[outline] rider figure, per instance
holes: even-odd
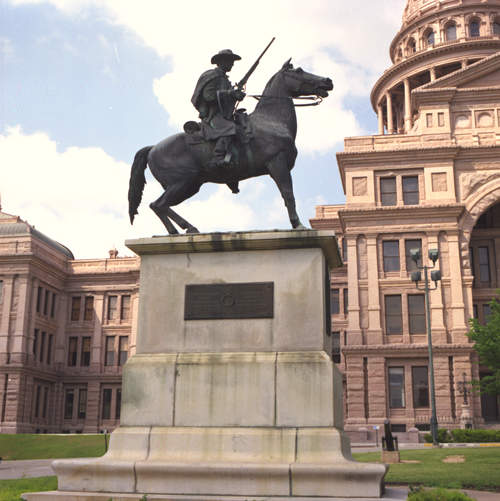
[[[206,140],[216,140],[213,157],[210,162],[209,167],[221,167],[231,164],[231,149],[232,140],[236,133],[236,125],[233,119],[233,113],[236,102],[242,100],[246,94],[239,89],[233,88],[226,74],[232,69],[235,61],[242,58],[228,49],[220,51],[211,58],[211,63],[218,66],[205,72],[199,78],[191,100],[194,107],[198,110],[200,119],[207,125],[204,130]]]

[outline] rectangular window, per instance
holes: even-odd
[[[490,315],[491,315],[491,308],[490,304],[486,303],[482,305],[483,315],[483,319],[485,324],[488,323]]]
[[[438,115],[438,126],[440,127],[444,127],[445,125],[445,117],[443,112],[439,112]]]
[[[128,356],[128,351],[129,347],[128,336],[120,336],[119,339],[119,355],[118,364],[121,366],[125,364],[127,360]]]
[[[422,256],[422,243],[421,239],[409,239],[405,241],[405,246],[406,268],[408,272],[410,272],[418,270],[417,264],[415,262],[411,257],[411,250],[415,249],[419,250]]]
[[[429,393],[428,374],[428,370],[427,366],[416,366],[412,368],[412,378],[413,404],[414,408],[429,407]]]
[[[395,240],[396,241],[383,241],[383,266],[385,272],[400,271],[399,245],[399,241]]]
[[[84,310],[84,320],[87,321],[91,321],[93,318],[94,303],[94,299],[93,296],[87,296],[85,297]]]
[[[112,389],[104,389],[103,391],[102,408],[102,419],[106,420],[110,419],[111,411]]]
[[[48,395],[49,389],[46,385],[44,388],[43,404],[42,415],[43,418],[46,418],[47,414],[48,400]]]
[[[342,362],[341,361],[340,332],[332,332],[332,358],[333,362],[338,363]]]
[[[78,338],[76,337],[69,337],[68,350],[68,366],[76,366],[77,360],[77,350]]]
[[[40,313],[41,304],[42,300],[42,296],[43,290],[41,286],[39,286],[37,290],[36,308],[36,312],[39,313]]]
[[[426,332],[425,298],[423,294],[418,294],[414,295],[408,295],[409,330],[410,334],[425,334]]]
[[[128,320],[130,317],[131,295],[123,295],[121,298],[121,309],[120,316],[121,320]]]
[[[384,299],[385,299],[385,312],[386,334],[402,334],[402,312],[401,295],[386,295]]]
[[[396,177],[389,177],[387,178],[381,178],[380,182],[381,202],[382,206],[392,206],[397,204],[396,183]]]
[[[117,296],[109,296],[108,299],[108,314],[107,316],[108,320],[116,320],[117,316]]]
[[[55,293],[52,294],[52,299],[50,316],[54,319],[56,307],[57,294]]]
[[[49,308],[50,295],[50,291],[46,290],[45,289],[44,305],[43,310],[43,314],[46,315],[48,314]]]
[[[115,342],[115,336],[107,336],[106,339],[105,366],[110,366],[114,365],[115,359],[114,361],[115,355],[115,350],[114,346]]]
[[[90,366],[91,348],[91,337],[82,337],[81,352],[81,356],[80,365],[83,366]]]
[[[404,367],[388,367],[389,383],[389,404],[390,408],[405,408],[405,397],[404,388],[405,384],[404,379]]]
[[[67,389],[65,395],[64,415],[64,419],[72,419],[73,415],[74,394],[74,390],[72,389]]]
[[[418,176],[405,176],[402,178],[403,198],[404,205],[419,205],[419,191]]]
[[[39,356],[39,361],[43,363],[45,344],[46,336],[46,332],[42,332],[41,335],[40,351]]]
[[[120,419],[121,413],[121,388],[118,388],[116,391],[116,398],[115,415],[115,419]]]
[[[41,387],[40,385],[37,385],[36,392],[35,400],[34,413],[34,417],[38,418],[39,414],[40,399]]]
[[[71,310],[71,321],[79,321],[80,317],[81,301],[81,297],[79,296],[74,296],[76,297],[72,297]]]
[[[78,413],[78,419],[83,419],[86,417],[87,395],[87,389],[85,388],[80,388],[79,391]]]
[[[35,329],[34,332],[33,350],[33,354],[36,361],[37,358],[38,348],[38,341],[39,333],[39,329]]]
[[[479,273],[480,283],[489,285],[490,281],[490,272],[489,255],[489,251],[488,247],[479,247],[478,250],[479,269]]]
[[[348,313],[348,290],[349,289],[345,288],[343,290],[343,297],[344,315],[347,315]]]
[[[340,306],[339,289],[331,289],[330,294],[330,298],[331,304],[330,302],[331,308],[331,314],[339,314],[340,312]]]
[[[433,117],[432,113],[427,113],[426,116],[426,124],[428,128],[434,127],[433,126]]]
[[[478,306],[477,304],[473,304],[473,318],[478,319]]]
[[[47,357],[47,364],[50,365],[51,363],[52,356],[53,342],[53,335],[51,334],[50,333],[48,338]]]
[[[343,237],[342,240],[342,258],[345,264],[348,260],[347,241],[346,237]]]

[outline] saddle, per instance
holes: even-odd
[[[231,147],[234,149],[234,163],[238,164],[238,159],[241,158],[242,154],[246,154],[248,160],[250,161],[251,153],[248,146],[250,141],[253,137],[253,133],[249,117],[245,109],[239,109],[234,114],[234,121],[236,125],[236,136]],[[207,144],[215,145],[215,141],[207,139],[207,128],[210,127],[206,122],[201,122],[189,121],[184,124],[183,128],[186,135],[187,145],[192,146]]]

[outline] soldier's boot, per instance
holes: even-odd
[[[209,163],[209,168],[222,167],[229,165],[231,161],[231,151],[230,153],[231,137],[229,136],[223,136],[225,137],[220,137],[217,141],[213,152],[213,156]]]

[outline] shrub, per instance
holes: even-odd
[[[446,443],[451,441],[451,438],[447,429],[438,429],[438,434],[437,439],[439,443]],[[424,438],[425,442],[430,443],[432,443],[432,435],[429,433],[425,433]]]
[[[410,486],[410,491],[408,497],[408,501],[474,501],[474,500],[462,492],[440,488],[428,490],[418,487],[414,488]]]
[[[467,429],[456,429],[451,431],[452,438],[454,442],[462,443],[495,442],[500,442],[500,430]]]

